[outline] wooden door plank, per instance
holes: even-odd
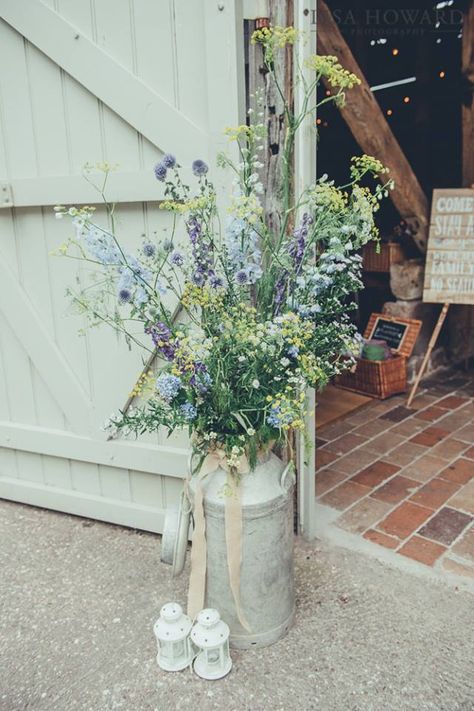
[[[2,311],[10,326],[48,387],[52,395],[70,422],[81,431],[88,430],[92,405],[84,390],[78,382],[74,373],[53,341],[41,321],[40,315],[35,309],[4,260],[0,258],[0,303]]]
[[[209,153],[208,137],[204,131],[162,97],[129,71],[57,13],[38,0],[0,0],[0,16],[46,55],[155,145],[165,151],[179,150],[179,157],[183,162],[194,160],[197,150],[205,159]],[[179,146],[175,145],[179,136]]]

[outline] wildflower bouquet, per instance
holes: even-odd
[[[195,447],[202,456],[218,447],[224,449],[229,467],[235,467],[240,456],[245,453],[254,467],[258,451],[287,436],[290,429],[304,430],[306,390],[321,387],[333,376],[352,366],[358,348],[356,331],[348,316],[355,305],[353,295],[362,287],[360,248],[378,235],[373,217],[389,184],[362,185],[366,177],[379,176],[386,172],[379,160],[366,156],[352,159],[348,184],[339,189],[325,176],[291,199],[291,165],[295,134],[306,119],[313,120],[316,107],[328,101],[344,102],[344,92],[360,81],[342,68],[334,57],[312,56],[296,79],[304,83],[305,101],[298,115],[285,100],[286,138],[283,153],[281,187],[281,227],[276,234],[267,225],[262,204],[263,188],[259,178],[265,133],[258,104],[250,114],[248,124],[225,130],[230,140],[237,144],[238,161],[222,153],[217,164],[235,172],[234,190],[226,216],[217,209],[216,193],[205,161],[195,160],[191,167],[196,182],[188,186],[177,158],[169,153],[154,167],[156,179],[164,183],[166,200],[160,206],[173,214],[175,228],[170,238],[154,241],[147,239],[135,255],[124,250],[114,228],[113,205],[109,207],[111,230],[95,224],[93,208],[56,208],[57,216],[71,215],[77,234],[62,249],[62,253],[91,262],[100,268],[103,277],[72,297],[94,323],[109,323],[129,340],[154,351],[159,359],[158,372],[152,376],[152,390],[145,405],[113,416],[108,425],[112,432],[141,433],[164,427],[171,433],[175,428],[188,427]],[[294,29],[274,27],[255,32],[252,40],[262,44],[265,65],[283,98],[274,69],[275,53],[297,40]],[[316,102],[317,85],[324,76],[333,89],[333,95]],[[178,304],[179,319],[167,304],[171,295]],[[185,225],[185,245],[178,240],[178,224]],[[140,323],[143,335],[137,336],[136,323]]]

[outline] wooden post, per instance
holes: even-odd
[[[317,30],[318,54],[336,55],[343,66],[362,80],[362,84],[346,92],[346,106],[341,108],[341,114],[362,150],[378,158],[389,168],[390,176],[395,181],[395,189],[390,192],[390,197],[402,217],[415,230],[414,239],[418,247],[422,252],[426,251],[427,236],[429,220],[429,208],[428,201],[410,165],[392,131],[357,62],[342,35],[329,9],[324,0],[318,0]]]
[[[463,187],[470,187],[474,182],[474,98],[473,94],[474,82],[474,3],[470,2],[470,7],[466,12],[463,17],[462,60],[462,73],[465,83],[465,95],[462,108],[462,155]]]
[[[472,2],[463,16],[462,59],[462,73],[465,83],[465,94],[462,107],[462,179],[464,187],[474,187],[474,96],[473,92],[474,86],[474,3]],[[471,348],[472,314],[472,306],[468,305],[467,322],[465,369],[467,371],[469,367],[469,359]]]
[[[410,407],[414,398],[420,382],[429,360],[432,351],[435,346],[448,311],[450,304],[445,302],[442,309],[432,335],[428,345],[428,347],[420,368],[407,401],[407,407]]]

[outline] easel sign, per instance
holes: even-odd
[[[448,311],[450,304],[467,304],[474,305],[474,189],[434,189],[425,271],[423,301],[430,303],[442,303],[443,307],[429,343],[428,348],[406,405],[410,406],[437,340]]]

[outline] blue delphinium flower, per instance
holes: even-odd
[[[224,283],[222,277],[219,276],[214,273],[210,275],[209,279],[209,283],[211,287],[217,289],[215,288],[223,287]]]
[[[146,243],[143,247],[143,254],[147,257],[152,257],[156,254],[156,249],[154,245],[150,243]]]
[[[192,170],[194,174],[195,175],[199,177],[200,176],[205,175],[208,171],[208,166],[204,161],[200,159],[196,159],[192,164]]]
[[[259,248],[259,237],[253,228],[240,218],[233,217],[228,220],[226,227],[226,246],[228,258],[234,272],[242,270],[246,272],[246,278],[244,283],[253,284],[260,279],[263,273],[261,266],[261,252]]]
[[[169,402],[175,398],[182,386],[181,379],[177,376],[167,373],[163,373],[157,378],[156,385],[157,389],[160,395],[165,401]]]
[[[212,380],[208,372],[204,371],[204,372],[197,373],[190,378],[190,383],[197,389],[200,394],[203,394],[207,392],[212,383]]]
[[[175,167],[176,163],[176,159],[174,155],[170,154],[165,154],[162,160],[162,163],[165,167],[170,169]]]
[[[161,162],[162,163],[157,163],[154,168],[154,172],[156,179],[162,182],[166,179],[167,171],[167,169],[165,165]]]
[[[150,335],[159,354],[169,361],[173,360],[175,353],[175,345],[171,344],[172,336],[171,330],[163,322],[159,322],[145,328],[145,333]]]
[[[284,425],[288,425],[291,423],[292,417],[289,413],[284,414],[279,406],[272,406],[268,415],[267,416],[267,423],[271,426],[276,428],[280,428]]]
[[[78,238],[83,239],[85,243],[88,252],[92,257],[103,265],[120,264],[124,261],[113,237],[109,233],[94,225],[85,225],[78,220],[75,224]]]
[[[308,228],[313,222],[313,218],[308,213],[304,213],[300,223],[294,231],[288,247],[288,252],[293,259],[295,275],[296,273],[298,275],[302,266],[306,245],[306,239],[308,235]]]
[[[195,285],[200,287],[204,285],[205,281],[205,277],[203,273],[199,271],[195,271],[192,276],[192,280]]]
[[[191,402],[187,402],[180,406],[180,411],[181,413],[187,421],[191,421],[195,419],[197,415],[197,411],[195,406]]]

